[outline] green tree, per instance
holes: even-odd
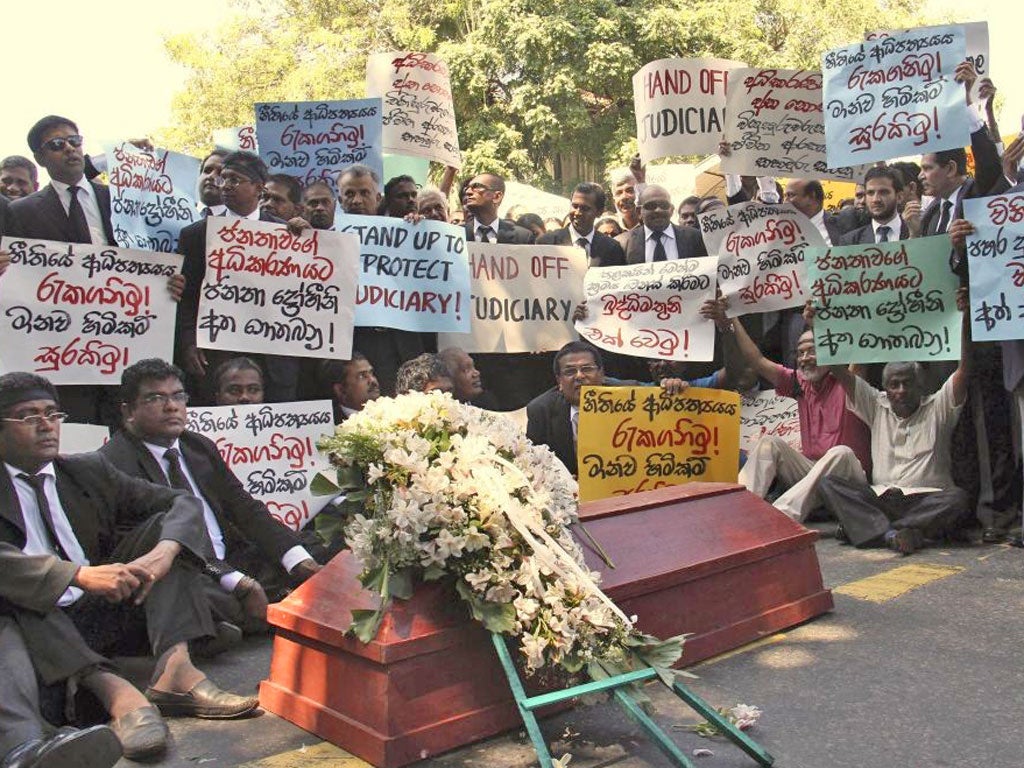
[[[716,56],[761,65],[815,68],[821,51],[859,39],[866,30],[921,23],[914,0],[581,0],[440,0],[434,4],[405,0],[238,0],[240,15],[212,34],[173,37],[166,45],[171,58],[192,71],[185,89],[174,97],[175,123],[160,138],[172,147],[195,152],[208,145],[214,128],[251,122],[253,102],[361,97],[364,93],[365,61],[368,53],[407,49],[439,52],[450,67],[466,175],[489,169],[561,192],[583,178],[602,178],[606,165],[624,160],[633,152],[635,129],[631,77],[648,60],[681,56]]]

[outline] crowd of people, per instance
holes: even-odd
[[[798,401],[802,450],[770,437],[753,447],[740,472],[739,481],[795,520],[833,519],[840,541],[910,554],[928,542],[980,535],[985,543],[1003,542],[1020,516],[1019,431],[1010,426],[1024,399],[1024,342],[972,343],[966,312],[960,359],[950,365],[904,362],[863,366],[818,366],[811,307],[730,318],[720,297],[700,309],[717,330],[716,359],[708,363],[669,364],[602,351],[578,340],[553,353],[470,355],[457,347],[438,349],[435,334],[376,327],[356,327],[350,360],[317,360],[270,354],[244,356],[201,348],[196,334],[199,295],[206,264],[206,217],[215,215],[273,222],[299,229],[333,229],[337,212],[461,224],[468,242],[570,245],[590,269],[708,256],[697,215],[741,201],[788,202],[811,221],[830,246],[877,243],[948,234],[953,242],[948,268],[961,277],[961,310],[967,300],[965,199],[1024,190],[1022,138],[1003,148],[991,113],[992,84],[981,87],[989,124],[970,104],[974,174],[968,175],[966,149],[946,150],[871,168],[837,212],[826,211],[819,180],[726,177],[726,198],[690,196],[675,202],[664,187],[647,183],[639,160],[603,184],[582,181],[573,189],[564,221],[546,221],[531,213],[500,218],[506,180],[496,173],[481,173],[461,183],[454,208],[448,205],[456,172],[449,168],[439,188],[422,188],[408,175],[382,181],[369,166],[352,165],[331,184],[272,174],[256,153],[216,149],[202,159],[198,182],[202,218],[181,231],[182,274],[167,281],[178,307],[173,360],[147,359],[125,368],[119,386],[55,386],[36,373],[8,372],[0,377],[0,548],[0,755],[4,768],[50,765],[110,766],[119,756],[152,760],[167,747],[166,715],[229,719],[251,714],[258,700],[221,689],[202,672],[202,659],[229,650],[247,634],[267,632],[266,606],[318,571],[325,554],[310,536],[284,528],[239,482],[209,439],[186,430],[188,404],[226,405],[330,398],[338,423],[381,395],[438,390],[493,411],[527,410],[527,436],[548,447],[576,474],[580,387],[657,382],[671,395],[691,385],[750,392],[769,387]],[[0,161],[0,234],[11,237],[113,245],[110,190],[100,182],[73,120],[47,115],[27,135],[32,159],[14,155]],[[113,436],[97,454],[61,455],[60,424],[66,420],[108,426]],[[107,659],[118,654],[147,654],[154,664],[145,692],[123,679]],[[976,77],[968,65],[957,71],[968,95]],[[40,189],[36,164],[46,169],[50,181]],[[89,726],[98,705],[105,725]],[[10,258],[0,253],[0,275]]]

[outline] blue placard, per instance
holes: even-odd
[[[356,297],[355,325],[388,327],[410,331],[468,333],[470,329],[470,275],[463,227],[425,220],[412,224],[400,219],[378,216],[339,215],[335,221],[335,231],[355,233],[361,241],[359,281]]]
[[[954,79],[955,68],[967,58],[963,27],[947,26],[912,30],[886,38],[858,43],[828,51],[822,57],[824,114],[828,165],[834,168],[966,146],[970,143],[970,129],[964,87]]]
[[[325,179],[335,190],[338,172],[355,163],[367,165],[383,177],[381,98],[342,101],[256,103],[255,108],[257,141],[261,158],[266,162],[271,174],[284,173],[297,177],[305,185],[315,180]]]
[[[1024,191],[992,197],[964,200],[964,217],[974,225],[975,233],[967,238],[966,256],[968,261],[972,328],[972,339],[979,341],[1012,340],[1024,338],[1024,290]]]

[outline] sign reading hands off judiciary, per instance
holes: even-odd
[[[822,98],[822,76],[820,72],[790,69],[745,68],[731,71],[726,113],[725,140],[730,146],[730,153],[722,157],[720,167],[724,173],[759,176],[791,176],[807,179],[861,180],[866,166],[831,168],[827,163]]]
[[[257,353],[272,351],[276,354],[307,357],[349,359],[351,352],[359,241],[353,236],[336,232],[307,229],[297,236],[282,224],[235,218],[209,217],[206,238],[206,269],[200,292],[197,332],[199,347]]]
[[[718,255],[719,288],[729,303],[727,314],[732,317],[755,312],[772,311],[804,305],[807,295],[806,250],[826,245],[821,234],[808,218],[788,204],[770,205],[748,202],[697,215],[708,253]]]
[[[367,95],[382,98],[383,147],[385,151],[435,160],[447,166],[461,168],[461,158],[448,67],[437,54],[405,51],[376,54],[367,57]]]
[[[167,289],[168,278],[181,271],[182,256],[85,244],[73,244],[5,237],[1,246],[11,254],[11,264],[0,278],[0,370],[8,371],[30,371],[44,375],[55,384],[119,384],[122,370],[139,359],[155,356],[172,359],[176,307]]]
[[[317,441],[333,431],[333,410],[330,401],[305,402],[189,408],[187,429],[203,435],[213,441],[224,460],[248,493],[265,503],[273,516],[292,530],[299,530],[327,504],[331,497],[310,495],[309,485],[316,474],[327,467],[328,461],[316,448]]]
[[[491,244],[472,241],[467,244],[470,254],[469,265],[471,276],[471,325],[469,334],[446,334],[438,339],[439,347],[459,346],[469,353],[516,353],[552,351],[577,338],[572,323],[573,310],[583,299],[583,278],[587,269],[586,256],[576,246]]]
[[[697,480],[735,482],[738,474],[740,421],[740,397],[737,393],[714,389],[690,388],[678,395],[670,396],[658,387],[584,387],[581,393],[578,435],[578,455],[580,500],[585,501],[651,490]]]
[[[901,361],[954,360],[960,357],[961,318],[956,306],[957,277],[947,268],[951,242],[947,235],[886,243],[837,247],[808,254],[808,272],[815,311],[814,331],[818,365]]]
[[[954,80],[955,69],[967,56],[963,27],[950,26],[917,29],[884,38],[852,44],[823,53],[824,107],[828,162],[832,168],[967,146],[970,142],[969,123],[964,87]]]
[[[633,89],[639,151],[643,163],[669,155],[708,154],[716,152],[725,127],[726,97],[732,70],[746,66],[741,62],[711,58],[696,59],[663,59],[648,63],[633,76]]]
[[[603,349],[629,355],[668,360],[711,360],[714,355],[714,323],[700,316],[699,309],[703,303],[715,298],[717,261],[714,256],[593,269],[587,271],[584,282],[588,314],[586,319],[575,324],[582,338]]]
[[[341,170],[355,163],[367,165],[381,178],[383,174],[381,99],[374,98],[348,101],[259,103],[255,105],[256,129],[260,156],[268,166],[270,173],[285,173],[299,178],[304,187],[313,181],[326,181],[335,190],[338,175]]]
[[[964,218],[973,223],[976,232],[967,238],[967,255],[970,283],[972,338],[979,341],[1012,340],[1024,338],[1024,231],[1024,193],[985,198],[964,200]]]
[[[111,194],[111,218],[116,240],[121,247],[143,249],[170,253],[176,251],[180,230],[200,217],[197,208],[197,186],[200,164],[196,158],[162,149],[142,150],[127,142],[107,149],[109,186]]]

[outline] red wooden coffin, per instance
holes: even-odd
[[[269,607],[268,620],[277,629],[269,678],[260,685],[260,705],[381,768],[394,768],[519,726],[519,717],[486,632],[470,619],[455,595],[435,583],[420,586],[410,601],[394,601],[375,640],[367,645],[345,635],[352,609],[373,607],[375,598],[360,588],[357,563],[345,552],[280,603]],[[590,567],[602,573],[604,591],[646,632],[663,637],[689,632],[682,664],[696,662],[817,616],[833,607],[831,594],[823,586],[814,546],[816,536],[737,484],[694,483],[584,504],[580,514],[589,533],[602,545],[616,567],[609,569],[583,535],[578,535]]]

